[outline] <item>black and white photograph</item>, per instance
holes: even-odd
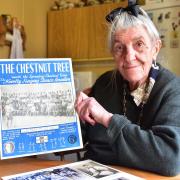
[[[110,168],[111,167],[104,166],[101,164],[97,163],[93,161],[89,161],[89,162],[83,164],[79,166],[76,166],[77,169],[89,175],[98,179],[101,178],[116,174],[117,172],[118,174],[118,171]]]
[[[26,128],[33,126],[50,125],[55,125],[59,124],[64,123],[64,121],[68,116],[69,121],[74,119],[75,112],[74,109],[74,102],[71,89],[71,85],[68,83],[59,83],[55,84],[40,84],[16,85],[12,88],[7,86],[1,88],[2,115],[3,119],[2,124],[2,129]]]

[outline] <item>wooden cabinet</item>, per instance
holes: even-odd
[[[52,11],[48,13],[48,57],[50,58],[67,57],[71,57],[75,61],[79,61],[91,59],[91,60],[96,59],[103,59],[111,57],[111,56],[107,47],[107,40],[108,24],[105,20],[105,16],[113,9],[120,6],[126,6],[128,2],[124,1],[123,3],[116,3],[108,4],[93,6],[78,8],[64,10],[58,11]]]

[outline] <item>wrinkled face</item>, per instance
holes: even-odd
[[[123,30],[120,30],[115,33],[115,39],[112,51],[117,67],[121,74],[130,84],[135,85],[139,85],[145,82],[148,76],[152,63],[153,60],[155,60],[160,48],[159,47],[159,42],[152,42],[146,30],[143,26],[138,26],[140,27],[131,27],[127,29]]]

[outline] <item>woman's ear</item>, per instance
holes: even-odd
[[[161,40],[156,40],[155,44],[153,48],[153,59],[156,60],[158,54],[162,46],[162,44]]]

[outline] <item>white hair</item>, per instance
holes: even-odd
[[[126,11],[122,12],[116,16],[111,25],[109,33],[108,42],[110,50],[112,51],[112,49],[114,42],[114,35],[117,30],[126,29],[132,27],[137,27],[142,26],[146,29],[149,36],[152,40],[152,41],[156,40],[160,40],[160,36],[159,33],[154,24],[151,20],[148,15],[143,9],[139,7],[141,14],[140,12],[136,18],[135,16],[130,14]]]

